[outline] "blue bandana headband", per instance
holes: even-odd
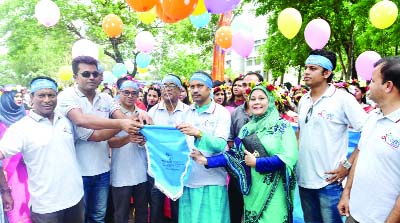
[[[49,80],[45,79],[36,79],[31,85],[31,90],[30,88],[31,93],[35,93],[37,91],[43,89],[51,89],[55,91],[56,92],[58,92],[57,87],[55,83]]]
[[[333,69],[333,66],[330,60],[327,58],[323,56],[319,55],[311,55],[306,59],[305,64],[307,65],[311,64],[318,65],[330,71],[334,70]]]
[[[182,87],[181,81],[176,77],[172,75],[168,75],[164,77],[162,81],[162,85],[163,84],[170,82],[174,83],[175,84],[180,88]]]
[[[196,80],[199,81],[204,82],[208,88],[212,89],[213,84],[212,79],[208,76],[202,73],[194,73],[191,78],[190,81],[191,82]]]
[[[135,81],[128,80],[126,81],[124,81],[121,86],[120,89],[121,90],[123,90],[127,88],[134,88],[136,90],[140,89],[139,88],[137,84],[138,83],[133,82]]]

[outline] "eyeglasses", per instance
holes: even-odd
[[[82,77],[88,78],[92,75],[95,79],[96,78],[101,74],[97,71],[89,72],[90,71],[85,71],[81,73]]]
[[[305,121],[306,125],[310,119],[313,112],[313,104],[309,109],[306,116]]]
[[[132,97],[136,97],[140,94],[139,93],[138,91],[131,91],[125,90],[120,92],[122,93],[121,94],[124,96],[128,97],[130,94]]]
[[[163,83],[162,88],[167,89],[173,89],[177,88],[177,85],[173,84],[164,84]]]

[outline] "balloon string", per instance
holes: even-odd
[[[382,31],[381,40],[381,54],[383,58],[384,54],[384,47],[383,49],[384,45],[384,35],[385,37],[384,33],[385,35],[384,30],[383,28],[382,30],[381,33]]]

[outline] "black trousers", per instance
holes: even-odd
[[[229,202],[230,214],[231,223],[241,223],[242,221],[244,210],[244,205],[243,196],[239,188],[239,184],[235,177],[231,176],[230,177],[228,189]]]
[[[31,217],[32,223],[83,223],[84,221],[84,206],[83,197],[77,204],[69,208],[58,211],[51,213],[42,214],[36,213],[31,210]]]
[[[111,187],[112,196],[114,209],[114,223],[128,223],[129,213],[131,210],[130,203],[130,199],[132,195],[134,199],[135,216],[134,223],[148,223],[148,204],[149,200],[147,190],[147,182],[136,185],[132,186],[118,187]]]
[[[151,201],[150,222],[153,223],[165,223],[166,219],[164,213],[164,204],[166,197],[161,191],[154,186],[154,179],[150,179],[151,185],[150,184],[151,190]],[[179,200],[175,201],[171,201],[171,223],[178,223],[178,222]]]

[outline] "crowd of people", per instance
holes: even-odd
[[[77,56],[72,63],[74,85],[59,91],[58,83],[49,77],[35,77],[28,88],[7,86],[2,89],[0,109],[0,157],[2,161],[0,176],[0,187],[3,209],[0,222],[75,223],[109,222],[126,223],[131,219],[137,223],[163,223],[167,222],[194,223],[206,222],[217,223],[270,223],[293,222],[294,189],[298,185],[305,222],[347,223],[360,222],[400,222],[400,57],[383,58],[377,62],[369,85],[364,86],[355,80],[349,83],[333,81],[336,59],[335,53],[327,50],[312,50],[305,62],[304,85],[293,86],[289,83],[279,85],[265,81],[262,75],[252,72],[222,81],[213,80],[208,73],[201,71],[194,72],[186,83],[176,74],[168,74],[159,82],[144,87],[128,76],[121,78],[113,85],[101,86],[102,74],[97,60],[88,56]],[[187,137],[192,161],[191,170],[184,184],[182,196],[176,201],[171,200],[156,186],[154,176],[148,176],[148,157],[146,153],[146,139],[140,132],[144,125],[166,125],[175,127]],[[358,147],[349,155],[347,149],[349,128],[362,133]],[[169,204],[169,213],[165,214],[165,203]]]

